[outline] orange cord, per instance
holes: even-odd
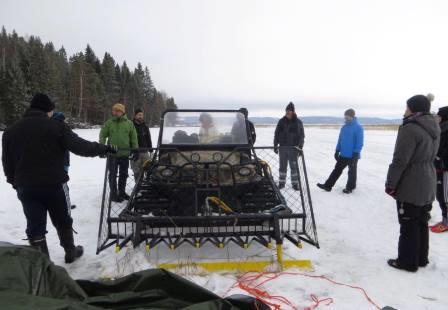
[[[295,272],[290,272],[270,273],[246,273],[240,276],[235,284],[229,288],[225,295],[232,289],[238,287],[267,305],[276,310],[284,309],[284,305],[294,310],[298,310],[298,308],[289,300],[286,297],[274,295],[270,295],[267,291],[261,288],[265,284],[278,278],[285,275],[296,276],[301,276],[316,279],[323,279],[333,284],[350,288],[361,291],[369,303],[377,309],[381,309],[368,295],[365,289],[357,286],[341,283],[322,275],[311,275]],[[317,295],[311,294],[310,297],[314,304],[303,309],[308,310],[312,310],[317,308],[321,305],[325,305],[328,306],[334,302],[333,298],[327,297],[329,298],[319,299]]]

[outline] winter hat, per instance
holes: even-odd
[[[134,115],[138,114],[139,113],[143,113],[143,110],[139,108],[135,110]]]
[[[294,102],[289,102],[289,103],[286,108],[286,109],[284,110],[289,111],[295,112],[295,107],[293,103]]]
[[[353,109],[349,109],[347,110],[346,110],[344,114],[345,116],[349,116],[353,118],[355,117],[355,110]]]
[[[409,108],[413,113],[422,112],[429,112],[431,107],[431,105],[430,101],[426,96],[422,95],[416,95],[407,100],[407,105]]]
[[[432,102],[434,101],[435,97],[432,93],[428,93],[426,96],[429,101]]]
[[[240,113],[242,113],[247,119],[248,115],[248,111],[247,108],[241,108],[239,109]]]
[[[125,113],[125,106],[123,104],[117,103],[113,105],[112,109],[115,110],[122,111],[120,112]]]
[[[444,122],[448,120],[448,106],[444,106],[446,107],[439,108],[439,110],[437,114],[437,115],[441,117],[443,123]]]
[[[55,106],[54,102],[50,99],[48,95],[41,93],[36,93],[33,97],[30,104],[30,108],[40,110],[44,112],[49,112],[54,110]]]

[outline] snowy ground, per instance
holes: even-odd
[[[321,249],[319,250],[307,245],[301,251],[285,243],[287,257],[312,259],[315,269],[312,275],[324,275],[338,281],[363,287],[374,301],[381,306],[389,305],[399,309],[448,309],[448,235],[431,235],[430,265],[416,274],[397,271],[386,267],[386,259],[396,257],[398,226],[394,201],[384,194],[384,180],[392,154],[396,133],[392,131],[366,131],[365,147],[359,166],[359,178],[358,189],[350,196],[341,194],[347,177],[343,177],[331,193],[322,192],[315,187],[315,183],[325,180],[334,165],[333,153],[338,131],[331,129],[308,128],[306,132],[305,152]],[[70,184],[72,201],[78,206],[72,213],[75,223],[75,228],[79,233],[75,238],[86,250],[85,256],[78,262],[65,266],[73,277],[90,279],[122,276],[131,272],[149,268],[161,260],[186,258],[191,250],[183,247],[173,252],[160,247],[148,255],[141,249],[128,249],[115,254],[112,248],[95,256],[104,168],[104,160],[82,158],[72,155],[71,180]],[[354,290],[333,285],[320,279],[313,279],[297,276],[285,276],[264,286],[270,293],[287,297],[299,308],[312,305],[310,294],[314,294],[321,298],[332,297],[334,301],[329,307],[321,305],[321,309],[369,309],[373,308],[360,293]],[[6,182],[2,173],[0,179],[0,240],[15,243],[24,243],[25,220],[14,190]],[[238,289],[228,290],[235,282],[235,274],[210,274],[206,275],[187,275],[190,279],[220,295],[227,293],[238,293]],[[49,246],[53,261],[63,267],[63,252],[59,245],[53,228],[49,224]],[[268,145],[272,142],[273,128],[258,128],[258,145]],[[99,130],[78,130],[78,134],[87,139],[97,140]],[[213,247],[205,247],[196,251],[195,256],[205,257],[214,255],[217,249]],[[224,249],[227,257],[240,257],[247,254],[236,248]],[[272,256],[268,250],[259,248],[250,250],[251,255]],[[440,218],[440,209],[435,204],[432,223]],[[154,142],[158,131],[152,129]]]

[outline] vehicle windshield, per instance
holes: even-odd
[[[246,124],[245,118],[243,114],[239,112],[185,112],[179,111],[177,112],[167,112],[164,116],[162,139],[162,144],[191,145],[221,145],[238,144],[243,145],[248,143]]]

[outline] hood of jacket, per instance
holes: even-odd
[[[405,119],[403,125],[406,125],[410,123],[414,123],[418,125],[428,133],[434,140],[437,139],[440,133],[440,129],[439,125],[436,121],[435,117],[432,114],[428,113],[417,113]]]
[[[440,128],[442,133],[447,132],[448,130],[448,121],[446,121],[441,123],[440,124]]]

